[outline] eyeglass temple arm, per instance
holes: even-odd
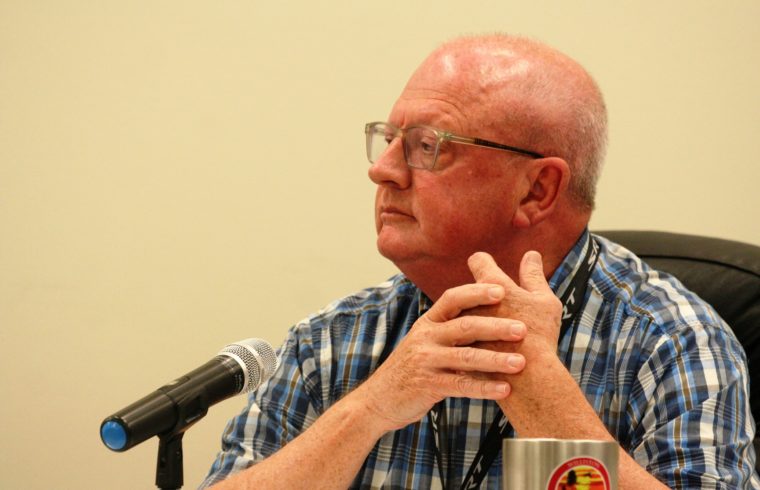
[[[480,146],[504,150],[522,154],[537,158],[545,158],[544,155],[535,152],[493,142],[477,138],[471,138],[459,136],[450,133],[446,133],[444,137],[448,140],[463,144],[475,146]]]

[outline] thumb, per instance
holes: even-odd
[[[488,283],[499,284],[505,287],[514,287],[515,285],[511,279],[497,264],[490,254],[483,252],[477,252],[468,258],[468,265],[475,280],[479,283]]]
[[[544,274],[543,264],[541,255],[536,251],[527,251],[523,257],[521,262],[519,276],[520,274],[520,283],[521,287],[531,292],[538,292],[550,289]]]

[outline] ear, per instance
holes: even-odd
[[[529,183],[528,191],[521,201],[513,217],[513,225],[517,228],[528,228],[541,222],[551,215],[558,205],[559,199],[565,192],[568,186],[570,178],[570,168],[566,161],[557,157],[549,157],[532,161],[526,175]]]

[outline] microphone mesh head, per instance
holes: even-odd
[[[261,339],[251,338],[225,346],[218,354],[234,358],[242,367],[246,376],[246,382],[241,392],[247,392],[255,390],[262,383],[270,378],[279,365],[279,358],[277,357],[273,348],[269,343]]]

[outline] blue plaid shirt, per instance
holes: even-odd
[[[560,339],[558,354],[609,431],[637,462],[671,488],[760,488],[754,468],[755,454],[752,445],[755,429],[748,402],[748,379],[745,354],[733,334],[712,308],[670,276],[651,269],[628,250],[598,236],[599,259],[591,275],[583,309],[575,320],[576,338],[570,346],[570,331]],[[223,435],[222,449],[201,489],[268,457],[309,427],[324,411],[371,375],[431,304],[428,298],[401,274],[384,283],[335,302],[293,327],[279,352],[282,362],[275,376],[249,397],[249,404],[240,415],[229,422]],[[352,488],[395,489],[441,488],[428,416],[419,421],[380,438],[352,483]],[[461,483],[498,409],[496,402],[452,397],[445,402],[454,478]],[[565,291],[590,242],[591,234],[585,232],[549,281],[558,297]],[[500,489],[502,466],[500,456],[492,465],[480,488]]]

